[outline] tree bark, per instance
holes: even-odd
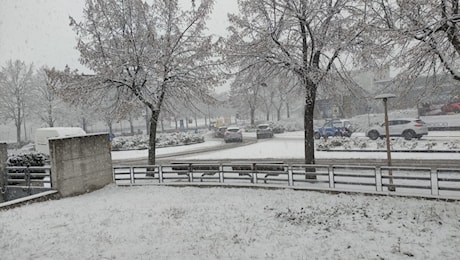
[[[304,131],[305,153],[305,164],[315,164],[315,160],[314,133],[313,119],[314,113],[314,109],[316,94],[316,86],[311,80],[307,80],[306,86],[306,90],[304,112]]]
[[[21,142],[21,136],[22,116],[21,110],[19,107],[17,113],[16,128],[16,132],[18,148],[20,146]]]
[[[133,118],[130,116],[128,120],[128,121],[130,125],[130,131],[131,135],[134,135],[135,134],[134,131]]]
[[[254,126],[255,124],[255,120],[254,118],[255,114],[255,110],[254,108],[250,108],[250,116],[251,126]]]
[[[287,117],[289,120],[290,116],[290,110],[289,101],[286,101],[286,107]]]
[[[155,165],[156,155],[156,149],[155,151],[156,145],[156,137],[157,127],[160,111],[158,110],[154,110],[156,111],[152,111],[150,119],[150,125],[149,130],[150,128],[149,137],[148,160],[148,164],[151,165]]]

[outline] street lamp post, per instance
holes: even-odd
[[[393,94],[391,94],[387,93],[389,94],[384,94],[376,96],[375,99],[382,99],[384,104],[384,110],[385,130],[386,142],[387,158],[387,162],[388,166],[392,167],[391,156],[390,143],[389,130],[388,115],[387,102],[389,98],[393,98],[397,97]],[[393,183],[392,169],[390,167],[389,172],[389,183],[388,190],[391,191],[395,191],[395,187]]]

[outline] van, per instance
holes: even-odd
[[[49,144],[48,140],[51,138],[60,138],[86,135],[86,132],[82,128],[76,127],[51,127],[47,128],[38,128],[35,133],[35,151],[49,155]]]

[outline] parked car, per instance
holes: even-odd
[[[215,134],[214,136],[218,138],[223,138],[226,130],[227,130],[227,127],[226,126],[222,126],[217,128],[216,127]]]
[[[272,138],[274,133],[273,134],[273,129],[271,128],[269,124],[258,124],[256,128],[256,135],[257,139],[264,138]]]
[[[316,129],[314,135],[315,139],[319,139],[322,137],[339,136],[341,136],[350,137],[352,133],[352,125],[350,121],[348,120],[336,119],[335,119],[327,121],[321,128]]]
[[[456,102],[458,103],[452,103],[442,106],[441,109],[443,112],[449,112],[460,113],[460,102]]]
[[[411,140],[412,138],[416,138],[420,139],[423,136],[428,134],[428,128],[425,122],[419,119],[413,118],[403,118],[399,119],[393,119],[388,121],[389,129],[389,136],[399,136],[403,137],[407,140]],[[380,137],[381,138],[385,137],[385,122],[380,125],[367,130],[366,134],[371,140],[375,140]]]
[[[274,123],[271,123],[270,126],[272,129],[274,134],[283,133],[285,132],[285,127],[282,125]]]
[[[227,128],[224,135],[224,140],[226,143],[235,141],[238,142],[242,142],[243,140],[243,130],[240,128],[236,126],[232,126]]]

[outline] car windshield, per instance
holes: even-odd
[[[237,132],[240,130],[237,128],[232,128],[227,130],[229,132]]]
[[[261,129],[266,129],[270,126],[266,125],[259,125],[258,128]]]

